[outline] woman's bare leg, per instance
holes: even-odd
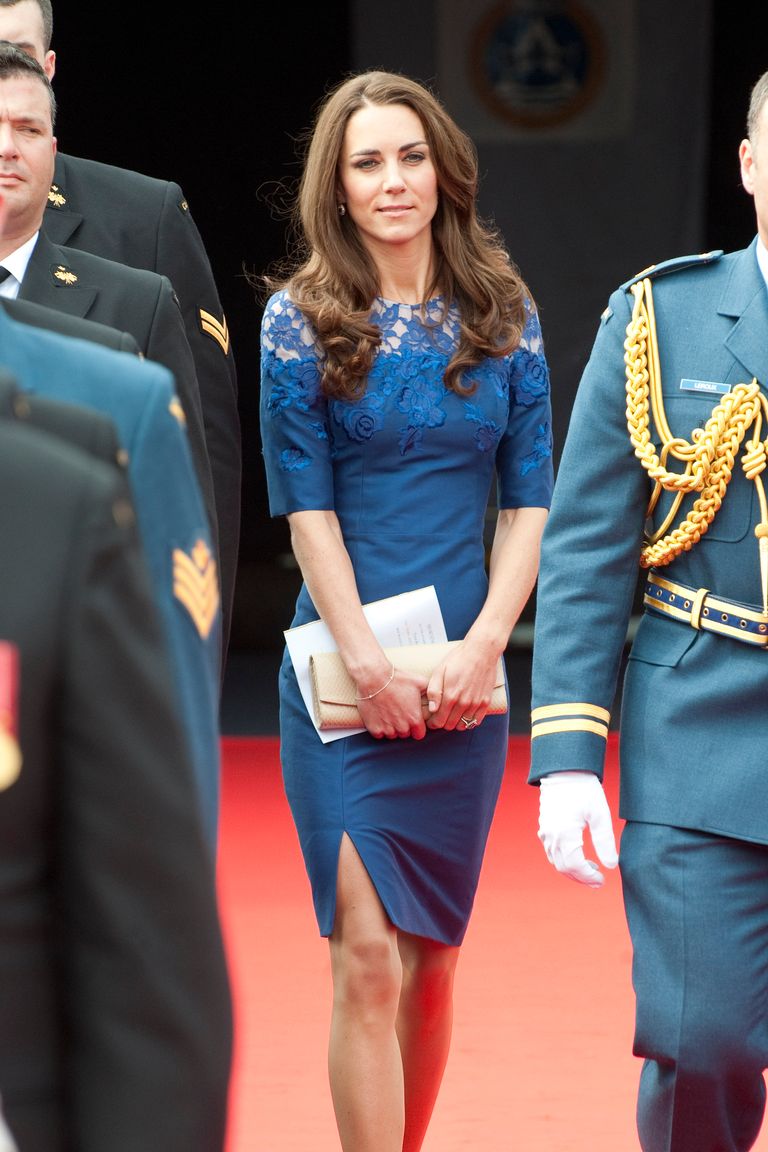
[[[403,979],[396,1027],[401,1051],[404,1080],[405,1120],[402,1152],[420,1152],[439,1090],[448,1057],[453,1019],[453,984],[459,949],[422,938],[400,933],[399,948],[403,965]]]
[[[402,1062],[395,1027],[401,990],[402,970],[395,929],[389,922],[373,885],[352,842],[345,834],[342,838],[339,856],[336,918],[329,942],[333,983],[333,1004],[329,1044],[329,1070],[332,1098],[343,1152],[402,1152],[404,1127],[404,1094]]]

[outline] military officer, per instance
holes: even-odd
[[[95,411],[69,411],[66,427],[93,450],[86,453],[32,426],[55,402],[30,404],[3,379],[0,409],[0,536],[8,545],[0,550],[0,972],[0,1079],[3,1115],[15,1145],[27,1152],[130,1152],[139,1147],[150,1152],[220,1152],[224,1145],[232,1039],[231,999],[208,847],[204,840],[194,781],[173,697],[166,647],[153,601],[124,472],[100,455],[91,427],[106,420]],[[55,375],[57,345],[46,371]],[[108,353],[107,359],[131,360],[122,353]]]
[[[755,201],[758,235],[747,250],[672,259],[642,272],[612,294],[577,392],[543,545],[534,642],[531,782],[540,785],[540,837],[551,863],[574,879],[598,888],[617,859],[612,824],[600,781],[617,679],[638,581],[645,609],[629,654],[620,719],[620,815],[625,821],[619,861],[632,944],[636,1015],[634,1051],[642,1059],[637,1120],[643,1152],[745,1152],[754,1145],[763,1118],[768,1047],[768,900],[768,793],[764,750],[768,734],[768,504],[765,491],[768,402],[768,72],[753,86],[746,136],[740,147],[741,181]],[[586,860],[582,836],[589,827],[597,861]]]
[[[169,278],[178,296],[196,369],[215,499],[221,560],[225,634],[228,638],[240,532],[241,436],[238,410],[236,367],[229,330],[205,247],[182,190],[176,183],[58,152],[45,217],[45,230],[54,243],[96,254],[134,267],[149,269]],[[50,0],[0,0],[0,38],[15,42],[39,61],[52,81],[55,72],[56,54],[51,49],[53,14]]]
[[[189,344],[194,360],[215,506],[221,567],[223,602],[226,608],[225,632],[228,641],[235,584],[240,533],[242,448],[237,399],[237,378],[231,338],[202,241],[181,188],[174,183],[78,157],[56,153],[54,178],[44,219],[45,231],[52,241],[73,250],[99,255],[135,268],[145,268],[163,275],[171,282],[179,301]],[[113,227],[114,212],[119,214],[121,227]]]

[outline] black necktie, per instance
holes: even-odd
[[[0,265],[0,284],[11,275],[10,271],[4,266]]]

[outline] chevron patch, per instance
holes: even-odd
[[[199,311],[201,331],[207,334],[219,344],[226,356],[229,352],[230,340],[228,327],[225,316],[220,321],[213,315],[200,307]]]
[[[201,637],[207,640],[218,612],[220,603],[216,562],[204,541],[201,539],[196,542],[190,554],[181,549],[173,549],[173,583],[174,595],[186,609]]]

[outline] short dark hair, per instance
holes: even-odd
[[[37,61],[11,42],[0,40],[0,80],[10,79],[14,77],[31,75],[38,79],[47,91],[50,103],[52,125],[55,125],[57,107],[52,87],[46,73]]]
[[[53,33],[53,14],[51,0],[34,0],[37,4],[40,10],[43,24],[43,46],[45,53],[49,50],[51,45]],[[7,7],[15,6],[21,0],[0,0],[0,6]]]

